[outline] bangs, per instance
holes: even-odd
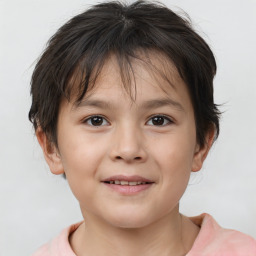
[[[159,87],[167,94],[160,80],[164,80],[175,89],[174,78],[177,79],[178,73],[176,68],[173,63],[164,53],[151,49],[138,49],[129,53],[123,52],[108,52],[103,56],[99,58],[98,62],[95,61],[96,60],[94,56],[86,56],[82,58],[74,69],[74,71],[64,88],[63,95],[68,101],[74,101],[75,104],[79,104],[86,94],[92,90],[97,84],[97,80],[104,66],[110,58],[113,58],[117,65],[118,70],[116,70],[120,75],[122,87],[130,97],[134,103],[136,100],[136,70],[135,66],[141,66],[146,69]],[[92,61],[97,62],[92,65]]]
[[[188,16],[184,17],[179,16],[162,4],[140,0],[129,5],[116,1],[99,4],[93,6],[84,12],[72,18],[57,31],[49,41],[47,47],[37,63],[31,79],[31,87],[32,103],[29,113],[29,118],[36,130],[39,125],[45,133],[49,134],[55,144],[57,143],[56,130],[60,103],[63,97],[70,101],[80,102],[89,90],[95,87],[97,79],[107,61],[110,57],[115,56],[123,86],[134,102],[136,95],[135,63],[144,66],[150,73],[155,80],[164,79],[175,88],[171,77],[177,73],[187,87],[194,108],[197,130],[198,143],[203,146],[206,132],[214,124],[217,138],[219,131],[219,119],[220,113],[213,99],[213,79],[216,72],[216,64],[214,56],[209,46],[192,28]],[[158,85],[162,88],[159,81]]]

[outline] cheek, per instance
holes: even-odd
[[[156,163],[158,167],[161,172],[160,182],[164,185],[163,188],[167,191],[173,191],[173,193],[178,195],[182,194],[185,190],[191,173],[194,153],[195,141],[195,137],[191,131],[187,130],[186,132],[171,134],[168,139],[164,139],[158,143],[155,143],[154,152],[153,154],[159,157],[154,158],[156,159]]]
[[[104,148],[101,147],[90,138],[86,138],[80,134],[80,136],[73,135],[71,138],[67,136],[65,138],[60,144],[60,150],[63,167],[69,184],[72,191],[76,198],[81,201],[83,197],[87,195],[91,195],[95,186],[95,180],[97,180],[97,169],[104,155]]]
[[[63,130],[60,142],[60,152],[62,157],[64,168],[66,172],[71,172],[75,175],[91,175],[100,159],[101,159],[105,149],[103,148],[104,143],[100,143],[100,139],[92,134],[86,134],[82,127],[79,126],[78,128],[72,129],[72,127],[69,129]]]
[[[175,133],[171,134],[167,137],[163,137],[160,141],[160,139],[153,144],[154,155],[159,157],[155,158],[158,159],[159,165],[164,164],[166,168],[173,172],[176,170],[182,170],[187,171],[187,170],[191,171],[191,167],[192,165],[195,148],[195,137],[191,131],[187,130],[186,132],[180,133]]]

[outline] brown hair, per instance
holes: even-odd
[[[48,46],[39,60],[32,75],[31,86],[32,104],[29,113],[29,118],[36,130],[39,125],[51,141],[57,145],[57,121],[60,102],[62,97],[70,98],[72,91],[70,81],[77,69],[83,72],[78,90],[77,103],[83,98],[87,91],[89,84],[95,81],[104,63],[110,53],[114,53],[120,65],[120,74],[126,74],[127,67],[132,69],[131,58],[138,58],[138,49],[145,52],[156,51],[160,52],[173,63],[187,86],[194,109],[197,135],[197,140],[200,146],[204,145],[206,132],[214,126],[216,131],[216,139],[219,133],[219,117],[220,113],[213,99],[213,79],[216,72],[216,63],[213,53],[207,44],[192,28],[188,19],[182,18],[160,3],[153,3],[141,0],[129,5],[116,1],[98,4],[93,6],[84,12],[74,17],[59,29],[49,41]]]

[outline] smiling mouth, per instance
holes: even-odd
[[[115,175],[102,180],[102,182],[105,186],[121,195],[128,196],[134,196],[150,189],[155,183],[155,181],[149,179],[138,175],[127,176],[125,175]]]
[[[122,181],[118,180],[113,180],[109,181],[104,181],[104,183],[117,185],[128,186],[135,186],[139,185],[152,184],[153,182],[136,181],[126,181],[120,180]]]

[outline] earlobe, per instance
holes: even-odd
[[[196,172],[200,170],[202,167],[203,163],[206,158],[211,147],[213,143],[215,135],[215,129],[213,128],[211,129],[210,129],[206,135],[205,140],[205,145],[202,147],[201,147],[197,144],[193,160],[192,168],[192,172]]]
[[[56,147],[52,142],[50,142],[46,135],[39,126],[36,131],[36,136],[39,143],[43,151],[44,157],[52,173],[56,175],[62,174],[64,173],[64,169],[63,167],[61,158],[57,148]]]

